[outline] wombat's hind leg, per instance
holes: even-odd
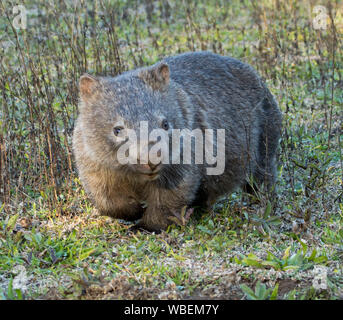
[[[273,191],[277,173],[277,149],[280,136],[280,132],[282,117],[275,101],[267,90],[267,95],[263,102],[263,106],[264,120],[261,124],[260,129],[261,131],[258,146],[258,157],[256,167],[254,174],[254,181],[259,186],[263,185],[267,191]]]

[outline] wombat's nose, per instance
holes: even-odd
[[[160,162],[156,164],[153,163],[149,161],[148,164],[146,164],[140,165],[144,168],[148,170],[151,170],[153,172],[160,164]]]
[[[154,164],[149,161],[148,164],[148,165],[153,172],[156,168],[157,167],[159,166],[160,162],[156,164]]]

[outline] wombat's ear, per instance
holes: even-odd
[[[80,95],[82,100],[86,101],[95,96],[97,92],[99,92],[100,87],[100,83],[98,79],[95,77],[88,74],[85,74],[80,77],[79,84]]]
[[[139,77],[145,82],[150,85],[153,89],[157,90],[161,90],[165,88],[169,83],[170,77],[170,73],[169,66],[165,63],[164,62],[160,62],[150,67],[144,69],[139,73]]]

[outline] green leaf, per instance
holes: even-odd
[[[81,255],[80,253],[79,260],[81,261],[85,259],[92,254],[95,250],[96,249],[87,249],[89,250],[85,250]]]
[[[205,227],[205,226],[200,225],[196,227],[198,228],[198,229],[210,235],[211,235],[214,233]]]
[[[246,264],[250,266],[255,266],[260,267],[261,265],[261,259],[260,259],[256,256],[254,254],[250,253],[246,258],[245,256],[242,260],[242,263]]]
[[[316,258],[313,260],[314,263],[319,264],[325,262],[327,262],[328,258],[324,256],[320,256]]]
[[[308,248],[308,247],[305,243],[300,240],[301,241],[299,241],[302,247],[303,251],[303,255],[305,256],[307,252]]]
[[[277,299],[279,284],[277,283],[272,292],[271,297],[270,295],[270,300],[275,300]]]
[[[21,290],[19,289],[15,289],[16,294],[17,298],[15,299],[19,300],[23,300],[23,296]]]
[[[214,223],[212,219],[211,218],[208,222],[209,227],[212,229],[214,229],[215,228]]]
[[[14,228],[17,220],[19,216],[19,212],[18,214],[11,216],[8,221],[7,226],[7,231],[11,232]]]
[[[276,255],[269,251],[267,251],[267,259],[270,260],[274,259],[275,260],[279,261],[278,257]]]
[[[285,297],[286,300],[295,300],[296,296],[296,289],[291,290],[293,291],[288,292],[286,296]]]
[[[255,294],[253,290],[246,285],[245,284],[241,284],[240,286],[241,290],[245,293],[248,299],[253,300],[258,300],[258,298]]]
[[[266,287],[265,285],[260,283],[260,281],[258,281],[255,288],[255,295],[260,299],[264,299],[266,294]]]
[[[295,265],[299,266],[302,263],[303,259],[301,254],[301,250],[300,249],[297,253],[292,255],[288,260],[288,264],[291,265]]]
[[[279,225],[281,224],[281,220],[278,216],[274,216],[269,219],[268,220],[268,224],[273,225]]]
[[[9,282],[8,288],[7,291],[7,298],[11,300],[14,300],[13,284],[13,278],[11,278]]]
[[[264,266],[270,266],[274,268],[275,270],[279,270],[282,269],[279,263],[274,261],[262,261],[261,265],[262,264]]]
[[[264,219],[266,219],[270,216],[271,210],[272,209],[270,201],[269,200],[265,209],[264,216],[263,214]]]
[[[32,236],[32,238],[36,245],[39,246],[41,244],[42,240],[42,234],[39,232],[35,233],[33,233]]]
[[[314,248],[309,258],[307,259],[310,261],[314,261],[315,258],[317,253],[317,250]]]
[[[235,255],[234,260],[237,264],[242,264],[242,261],[240,260],[239,260]]]
[[[284,253],[284,257],[283,255],[282,260],[287,260],[289,256],[291,247],[290,245],[289,247],[287,247]]]
[[[283,267],[284,272],[285,271],[290,270],[295,270],[299,268],[299,266],[289,265],[290,266]]]

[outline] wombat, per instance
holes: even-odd
[[[87,193],[94,202],[100,214],[130,221],[138,220],[135,227],[153,231],[165,230],[187,208],[198,206],[209,210],[219,197],[232,192],[237,188],[248,186],[252,176],[255,183],[272,188],[276,177],[277,149],[281,128],[281,113],[271,93],[252,67],[236,59],[207,52],[192,52],[169,57],[151,66],[129,71],[115,77],[97,77],[86,74],[81,76],[79,84],[80,94],[79,112],[74,131],[73,146],[79,177]],[[163,138],[149,137],[153,129],[161,129],[169,139],[177,129],[197,132],[205,136],[205,141],[217,152],[217,163],[195,160],[196,144],[193,140],[190,148],[192,157],[190,162],[184,161],[185,136],[180,138],[179,151],[161,154],[162,146],[153,161],[149,157],[149,153]],[[134,161],[123,163],[118,155],[121,147],[129,141],[131,132],[136,134],[138,142],[134,150],[125,151],[124,155]],[[148,136],[143,137],[141,123],[148,123]],[[225,163],[218,164],[220,151]],[[181,156],[179,163],[173,161],[174,157]],[[212,137],[204,135],[212,129]],[[197,155],[205,155],[204,147]],[[174,144],[169,141],[166,145],[170,148]],[[216,174],[215,167],[221,166]]]

